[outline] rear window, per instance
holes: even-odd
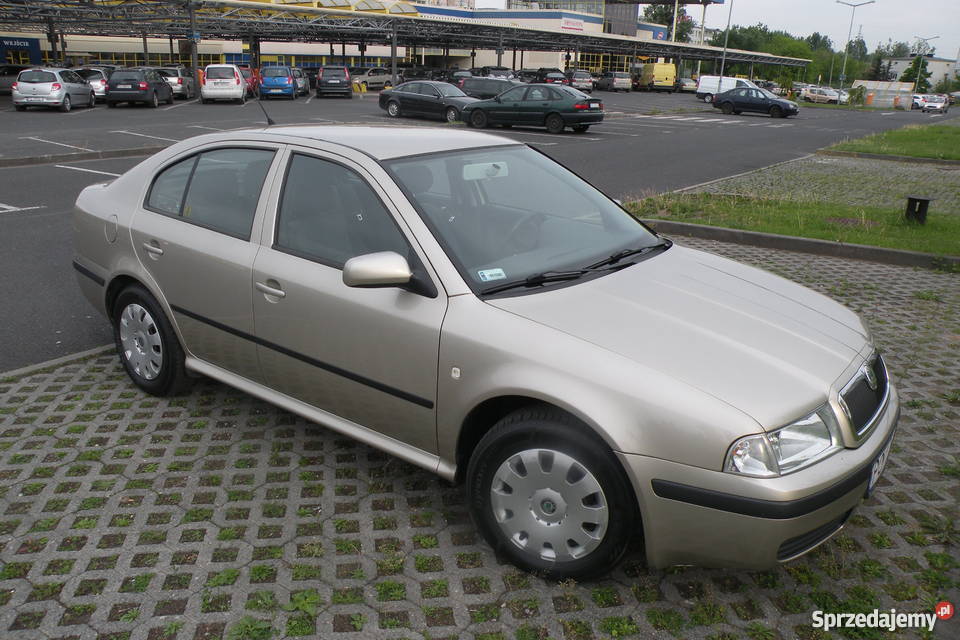
[[[291,75],[289,69],[285,67],[269,67],[262,70],[262,77],[286,77]]]
[[[343,68],[323,68],[322,73],[325,78],[334,77],[345,77],[345,72]]]
[[[579,79],[590,79],[591,77],[589,73],[578,72],[573,74],[573,77]]]
[[[86,79],[98,79],[104,77],[104,73],[98,70],[84,69],[79,69],[74,71],[83,78]]]
[[[245,78],[249,78],[253,75],[249,69],[242,68],[244,69],[240,69],[241,75]]]
[[[157,73],[164,77],[173,78],[179,77],[176,70],[164,69],[157,69]]]
[[[210,79],[233,79],[235,76],[234,69],[230,67],[208,67],[206,74],[206,77]]]
[[[41,71],[23,71],[18,78],[18,82],[25,83],[48,83],[57,81],[57,78],[55,74],[51,72]]]
[[[117,71],[112,74],[110,78],[112,82],[133,81],[139,81],[144,73],[136,71]]]
[[[617,78],[630,78],[630,74],[623,72],[617,72],[613,75]]]
[[[561,73],[549,73],[545,76],[548,78],[564,78],[565,76]]]

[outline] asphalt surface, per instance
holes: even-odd
[[[541,149],[616,198],[627,199],[694,185],[799,157],[840,140],[914,123],[934,121],[938,116],[906,112],[848,112],[843,110],[803,108],[799,117],[783,120],[757,115],[725,116],[688,94],[600,93],[606,107],[607,119],[580,136],[569,131],[554,136],[541,129],[514,128],[494,131]],[[78,293],[70,263],[72,258],[70,212],[75,198],[85,186],[113,177],[138,163],[142,158],[57,163],[0,169],[0,268],[5,276],[0,281],[0,371],[10,370],[111,342],[109,326]],[[265,125],[264,114],[252,100],[243,106],[223,103],[204,105],[195,100],[157,108],[137,107],[78,109],[66,114],[51,110],[14,111],[7,95],[0,98],[0,159],[28,158],[42,155],[154,147],[210,132]],[[348,99],[336,98],[265,101],[264,107],[278,124],[326,124],[345,123],[396,126],[459,126],[419,119],[391,120],[379,109],[375,93]]]

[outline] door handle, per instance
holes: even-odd
[[[268,282],[278,285],[275,287],[266,283],[256,282],[255,287],[260,291],[266,295],[281,298],[285,297],[285,293],[279,286],[279,284],[272,280],[268,280]]]
[[[159,256],[163,255],[164,251],[158,244],[156,241],[151,241],[149,242],[144,242],[142,245],[144,249],[149,253],[155,256]]]

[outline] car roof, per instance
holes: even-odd
[[[22,69],[21,71],[39,71],[56,72],[70,70],[62,67],[49,67],[33,66],[29,66]]]
[[[324,141],[355,149],[378,160],[386,160],[416,155],[508,145],[521,146],[517,141],[500,136],[479,132],[441,128],[380,126],[364,126],[282,125],[267,128],[236,131],[223,134],[223,139],[229,140],[231,135],[244,134],[290,137],[295,142],[307,140]],[[220,134],[214,134],[214,138],[220,138]]]

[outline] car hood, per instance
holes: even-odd
[[[767,272],[700,251],[675,246],[661,254],[615,273],[576,284],[535,294],[487,300],[489,304],[593,344],[688,385],[733,406],[754,418],[763,428],[774,428],[801,417],[826,400],[829,388],[868,344],[867,333],[856,314],[825,296]]]
[[[454,105],[461,107],[478,102],[479,100],[475,98],[467,96],[449,96],[441,98],[445,104],[449,104]]]

